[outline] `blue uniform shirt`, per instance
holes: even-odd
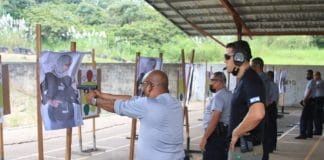
[[[164,93],[155,98],[139,97],[134,97],[129,100],[116,100],[114,106],[114,111],[118,114],[122,116],[127,116],[133,118],[138,118],[140,121],[140,125],[138,141],[136,155],[136,160],[179,160],[184,158],[183,137],[183,110],[180,103],[168,93]]]
[[[206,129],[207,128],[211,118],[213,111],[216,111],[221,112],[220,122],[222,122],[225,124],[229,125],[230,117],[230,109],[231,105],[232,93],[225,88],[223,88],[215,93],[211,100],[209,102],[204,113],[203,124],[204,129]]]

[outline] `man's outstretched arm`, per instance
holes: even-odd
[[[100,91],[96,90],[95,91],[96,97],[105,99],[109,99],[120,100],[118,99],[123,100],[128,100],[132,97],[129,95],[116,95],[108,93],[101,93]]]
[[[94,91],[89,91],[89,92],[86,96],[87,103],[97,106],[101,108],[110,112],[115,112],[114,109],[114,105],[115,101],[119,99],[123,100],[127,100],[131,98],[131,96],[123,95],[114,95],[107,93],[100,93],[100,92],[96,90]]]

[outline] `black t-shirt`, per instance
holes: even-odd
[[[231,107],[230,129],[230,133],[229,131],[230,135],[234,129],[239,125],[246,115],[248,113],[249,107],[255,103],[261,102],[265,105],[265,89],[262,80],[258,74],[253,70],[249,67],[245,72],[241,79],[238,83],[234,91],[233,96],[231,103]],[[255,145],[261,143],[261,141],[263,134],[264,121],[260,121],[262,122],[255,128],[251,131],[250,132],[250,136],[245,137],[249,139],[255,144]]]

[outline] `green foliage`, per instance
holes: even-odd
[[[148,18],[144,12],[143,8],[140,3],[130,0],[124,0],[122,1],[114,1],[108,6],[107,11],[108,18],[107,21],[108,22],[111,24],[116,25],[123,27],[125,24],[129,24],[133,22],[143,20]]]
[[[78,50],[85,51],[89,51],[93,48],[96,50],[97,62],[127,62],[135,61],[135,52],[141,52],[143,56],[158,56],[159,53],[164,53],[164,62],[180,62],[181,49],[185,49],[186,57],[189,58],[192,49],[195,49],[195,62],[205,62],[206,59],[210,63],[223,63],[224,48],[214,41],[209,38],[203,37],[189,37],[162,16],[150,6],[142,0],[0,0],[0,13],[4,14],[8,13],[16,19],[26,19],[25,30],[17,32],[12,29],[4,28],[0,26],[0,35],[7,38],[0,39],[0,46],[32,48],[35,42],[33,38],[35,37],[35,24],[42,24],[42,48],[57,51],[69,49],[70,41],[77,41]],[[266,64],[310,64],[312,61],[320,64],[324,60],[324,56],[321,56],[319,48],[324,46],[324,40],[323,36],[286,36],[274,37],[253,37],[253,40],[248,40],[251,46],[254,57],[260,56],[265,59]],[[231,36],[215,37],[225,44],[236,40],[236,36]],[[307,54],[315,54],[311,58]],[[276,60],[279,56],[281,60]]]
[[[68,40],[69,38],[66,33],[68,32],[68,28],[71,26],[78,26],[79,24],[79,18],[73,14],[72,14],[76,7],[76,5],[74,4],[68,4],[70,5],[64,4],[43,3],[36,6],[31,7],[27,10],[25,10],[24,14],[27,21],[33,26],[37,24],[42,24],[42,37],[45,42],[52,43],[63,40]]]
[[[104,23],[107,18],[106,14],[105,14],[103,9],[94,5],[95,4],[84,3],[80,3],[82,4],[79,4],[77,9],[76,10],[76,15],[78,15],[81,19],[81,23],[85,24],[86,25],[99,25]]]
[[[324,36],[313,36],[312,44],[315,46],[317,46],[319,48],[324,48]]]
[[[33,5],[33,0],[12,0],[8,1],[4,1],[1,8],[3,9],[3,13],[8,13],[14,17],[15,18],[22,18],[23,16],[22,12],[21,11]]]

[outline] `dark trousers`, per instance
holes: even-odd
[[[264,134],[262,145],[263,147],[263,156],[262,160],[268,160],[269,158],[269,153],[274,152],[272,151],[276,149],[277,137],[277,112],[278,112],[276,103],[274,102],[267,106],[266,111],[265,119]]]
[[[315,104],[314,115],[314,119],[315,133],[320,134],[322,134],[323,126],[322,127],[323,118],[322,120],[323,116],[322,118],[323,112],[323,98],[321,97],[317,97],[319,98],[315,98]]]
[[[228,145],[227,132],[221,133],[222,134],[217,134],[215,130],[212,135],[207,139],[207,142],[205,147],[205,151],[203,154],[203,160],[227,160],[228,152]]]
[[[315,104],[313,99],[311,99],[307,101],[305,106],[303,108],[300,120],[300,135],[305,136],[312,137],[313,135],[313,122],[314,106]]]

